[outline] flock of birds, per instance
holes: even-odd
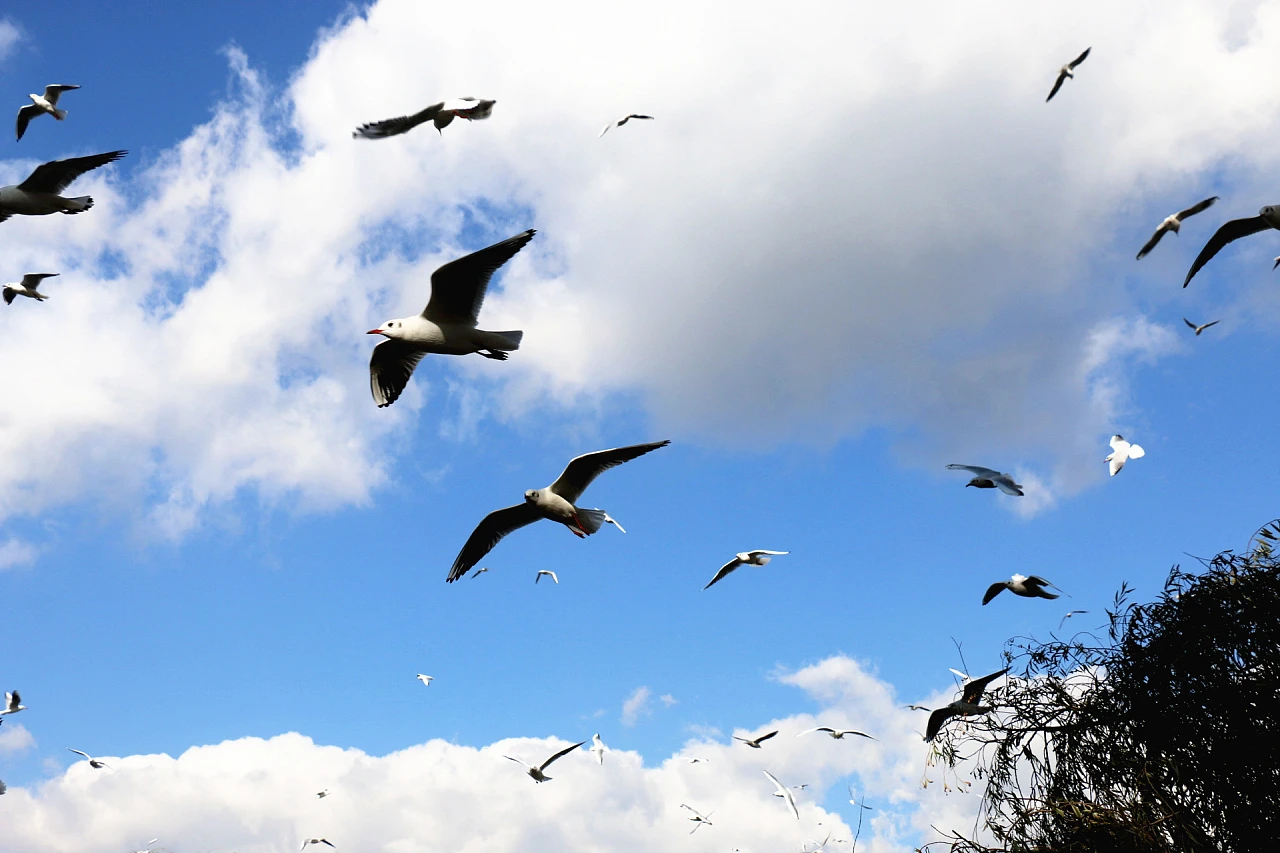
[[[369,366],[371,394],[377,407],[390,406],[401,396],[418,364],[427,354],[476,355],[502,361],[521,346],[523,331],[486,331],[478,328],[480,312],[491,277],[535,237],[531,229],[440,266],[431,276],[431,297],[421,314],[390,320],[367,333],[384,338],[372,350]],[[625,531],[605,510],[578,506],[583,493],[602,472],[669,445],[666,440],[596,451],[575,457],[550,486],[526,491],[522,502],[487,514],[464,543],[445,579],[451,583],[465,576],[507,535],[542,518],[561,524],[580,539],[595,534],[607,523]],[[117,150],[94,155],[56,160],[39,165],[21,184],[0,188],[0,223],[15,215],[78,214],[93,208],[93,198],[61,195],[80,175],[123,158],[127,151]],[[457,118],[473,121],[491,118],[496,101],[467,97],[438,102],[416,113],[362,125],[351,134],[358,140],[381,140],[404,134],[429,121],[440,133]],[[993,707],[980,704],[985,689],[1009,670],[1003,669],[980,678],[965,679],[958,699],[936,710],[913,704],[906,707],[930,712],[923,739],[931,742],[951,718],[988,713]],[[1257,217],[1228,221],[1214,233],[1190,267],[1183,286],[1229,242],[1269,229],[1280,230],[1280,207],[1266,206]],[[81,87],[53,83],[17,112],[16,137],[21,141],[31,121],[47,114],[62,122],[68,113],[58,106],[62,94]],[[981,602],[985,605],[1006,590],[1019,597],[1057,599],[1056,587],[1042,577],[1017,575],[989,586]],[[1010,474],[978,465],[951,464],[946,467],[973,475],[966,485],[1019,497],[1026,493]],[[1136,256],[1139,260],[1154,250],[1166,233],[1178,234],[1185,220],[1210,208],[1219,199],[1215,195],[1165,218]],[[714,586],[742,566],[764,566],[787,551],[757,549],[739,553],[721,567],[703,589]],[[20,295],[42,303],[48,298],[40,284],[59,273],[26,273],[19,282],[3,285],[3,299],[9,305]],[[554,753],[537,765],[509,755],[536,784],[552,780],[546,771],[553,763],[587,745],[581,740]],[[1143,457],[1144,449],[1116,434],[1110,439],[1109,474],[1114,477],[1130,459]],[[1046,101],[1052,100],[1090,54],[1089,48],[1061,68]],[[821,732],[837,742],[849,738],[876,739],[866,732],[820,726],[797,733],[797,737]],[[808,785],[790,788],[761,768],[792,815],[800,820],[794,792]],[[6,693],[0,718],[26,710],[17,689]],[[711,815],[681,802],[696,830],[712,826]],[[748,748],[761,750],[778,730],[752,737],[733,736]],[[653,116],[630,113],[603,126],[600,136],[633,120],[653,120]],[[597,732],[588,749],[603,766],[606,748]],[[72,748],[94,769],[110,768],[104,761]],[[1197,336],[1220,321],[1197,324],[1182,318]],[[335,846],[326,838],[306,838],[299,850],[315,845]],[[560,584],[555,571],[538,570],[535,585],[545,576]],[[434,679],[420,672],[416,678],[428,687]],[[1073,610],[1062,617],[1062,623],[1085,610]],[[326,788],[315,795],[319,800],[331,795]],[[471,577],[490,571],[482,566]]]

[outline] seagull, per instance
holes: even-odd
[[[367,123],[361,126],[352,134],[353,138],[370,139],[380,139],[403,134],[428,121],[432,121],[439,133],[457,117],[469,120],[481,120],[489,118],[496,101],[471,97],[463,97],[433,104],[414,114],[376,122]]]
[[[1201,201],[1191,207],[1165,218],[1158,227],[1153,235],[1138,253],[1136,259],[1140,260],[1154,249],[1166,232],[1178,233],[1183,220],[1191,216],[1204,211],[1215,203],[1220,197],[1214,196]]]
[[[864,803],[860,803],[856,801],[854,793],[850,785],[849,790],[850,797],[849,804],[863,810],[874,810],[873,807],[866,806]]]
[[[984,489],[998,488],[1007,495],[1024,496],[1023,487],[1015,482],[1012,475],[1000,472],[984,467],[952,463],[945,466],[950,470],[966,470],[975,475],[966,485]]]
[[[753,739],[736,736],[732,738],[743,742],[748,746],[752,748],[758,749],[762,748],[760,743],[777,735],[779,731],[775,730]]]
[[[57,212],[73,214],[90,209],[94,202],[91,196],[67,198],[60,195],[69,185],[86,172],[121,159],[127,153],[124,149],[100,154],[47,162],[37,167],[26,180],[15,186],[0,187],[0,223],[14,215],[45,215]]]
[[[416,679],[422,682],[425,686],[429,686],[430,682],[434,680],[434,677],[419,673],[416,675]]]
[[[1220,320],[1213,321],[1199,325],[1193,323],[1184,317],[1184,323],[1189,327],[1194,330],[1196,336],[1198,336],[1206,329],[1214,325],[1218,324]]]
[[[58,276],[58,273],[29,273],[24,275],[20,283],[8,283],[3,286],[2,294],[6,304],[11,304],[16,296],[20,295],[43,301],[47,299],[47,295],[39,292],[38,288],[41,281],[46,278]]]
[[[59,109],[56,105],[62,92],[81,88],[77,85],[59,84],[46,85],[43,96],[32,93],[28,96],[33,103],[20,108],[17,115],[16,134],[17,141],[22,139],[30,120],[44,114],[52,115],[56,120],[61,121],[65,119],[68,111]]]
[[[431,275],[432,293],[429,302],[420,315],[388,321],[366,333],[381,335],[387,338],[373,349],[369,365],[372,395],[379,408],[389,406],[398,399],[419,361],[428,353],[459,355],[474,353],[496,360],[506,360],[509,352],[519,349],[523,331],[488,332],[476,328],[478,317],[491,276],[529,242],[537,231],[531,229],[441,266]]]
[[[472,578],[478,577],[480,574],[485,573],[489,571],[489,567],[481,567],[471,574]]]
[[[1090,611],[1087,610],[1071,610],[1060,620],[1059,629],[1061,629],[1066,620],[1075,615],[1086,614]]]
[[[854,730],[839,730],[828,727],[822,726],[803,731],[797,734],[797,737],[817,732],[822,732],[826,733],[832,738],[838,740],[842,739],[847,735],[854,735],[869,739],[876,740],[877,739],[865,733]]]
[[[539,582],[542,576],[549,576],[558,586],[558,577],[554,571],[546,570],[539,570],[535,578],[535,585]]]
[[[711,826],[713,825],[709,819],[710,815],[715,811],[709,812],[706,816],[702,814],[688,805],[682,803],[681,807],[688,810],[694,815],[688,820],[695,822],[695,828],[689,832],[692,834],[698,830],[703,825]]]
[[[66,749],[84,757],[88,762],[91,768],[98,769],[105,767],[109,769],[113,769],[103,761],[95,758],[82,751],[70,748]]]
[[[599,733],[593,735],[590,751],[596,756],[598,764],[602,766],[605,747]]]
[[[906,709],[914,710],[919,711],[932,711],[928,707],[917,704],[910,704],[903,706],[905,710]]]
[[[1120,434],[1112,435],[1109,444],[1114,451],[1104,459],[1109,465],[1110,476],[1114,476],[1124,467],[1127,460],[1131,458],[1142,458],[1145,454],[1145,450],[1140,446],[1127,442]]]
[[[334,845],[325,838],[311,838],[303,841],[299,851],[305,850],[308,845],[317,844],[324,844],[332,848],[336,849]]]
[[[559,758],[572,752],[585,744],[587,741],[581,741],[554,754],[543,762],[542,764],[535,767],[510,756],[503,756],[510,760],[520,763],[526,768],[528,774],[535,782],[539,783],[550,780],[552,778],[544,774],[545,769]]]
[[[698,757],[685,757],[684,760],[690,764],[703,763],[708,763],[709,759]]]
[[[800,818],[794,796],[790,790],[784,786],[771,774],[765,769],[763,773],[773,782],[777,789],[776,796],[780,796],[784,799],[797,820]]]
[[[1055,585],[1038,576],[1025,577],[1019,574],[1013,574],[1010,580],[998,582],[991,585],[986,592],[982,602],[984,606],[1006,589],[1021,597],[1055,599],[1061,596],[1046,591],[1043,587]]]
[[[1227,244],[1241,238],[1269,229],[1280,229],[1280,206],[1267,205],[1260,209],[1259,216],[1228,221],[1217,230],[1195,259],[1184,281],[1183,288],[1187,286],[1196,273],[1203,267]]]
[[[21,703],[19,691],[15,690],[5,694],[5,701],[3,709],[0,709],[0,717],[27,709]]]
[[[327,788],[315,794],[317,799],[322,799],[330,795],[330,791]]]
[[[765,550],[755,550],[736,554],[734,559],[723,565],[703,590],[707,589],[743,565],[763,566],[770,562],[771,556],[788,554],[790,552]]]
[[[632,113],[607,124],[604,126],[599,135],[600,138],[613,127],[620,127],[624,125],[631,119],[646,120],[653,120],[653,116]]]
[[[603,510],[579,508],[574,504],[590,484],[602,472],[669,444],[668,440],[587,453],[572,459],[556,481],[544,489],[525,491],[525,502],[492,512],[483,519],[465,543],[451,567],[447,581],[452,582],[462,577],[504,537],[513,531],[544,518],[561,523],[580,538],[596,533],[606,521],[625,531]]]
[[[924,740],[928,742],[933,740],[947,720],[955,716],[967,716],[991,711],[994,707],[985,707],[978,704],[988,684],[1008,672],[1008,667],[994,673],[969,681],[962,686],[962,698],[932,712],[929,719]]]
[[[1058,76],[1053,87],[1046,100],[1046,103],[1053,98],[1061,87],[1067,78],[1074,78],[1072,71],[1086,59],[1091,51],[1091,47],[1085,49],[1078,57],[1060,68]]]

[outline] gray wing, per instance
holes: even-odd
[[[572,752],[584,745],[587,741],[583,741],[572,745],[556,753],[550,757],[540,765],[539,769],[543,771],[559,758]]]
[[[29,273],[24,275],[21,283],[23,287],[30,288],[37,288],[41,281],[49,277],[55,277],[60,274],[55,273]]]
[[[532,240],[537,230],[531,229],[441,266],[431,275],[432,295],[422,315],[433,322],[476,322],[485,297],[487,287],[494,273]]]
[[[734,559],[722,566],[716,574],[711,580],[703,589],[704,591],[744,564],[735,557]]]
[[[958,712],[950,706],[945,706],[935,710],[930,715],[926,728],[925,741],[930,742],[936,737],[944,723]]]
[[[388,339],[375,346],[371,353],[369,368],[371,392],[378,407],[386,407],[395,402],[403,392],[414,370],[426,353],[402,341]]]
[[[974,704],[978,703],[985,689],[991,682],[1007,673],[1010,669],[1006,668],[1001,670],[977,679],[974,679],[965,684],[962,689],[962,695],[963,701],[969,704]]]
[[[1004,493],[1016,496],[1026,496],[1021,487],[1008,474],[1000,473],[995,477],[991,479],[999,489]]]
[[[1062,86],[1064,82],[1067,78],[1065,73],[1060,72],[1046,100],[1046,102],[1050,101],[1056,94]]]
[[[987,604],[1008,587],[1006,585],[1003,581],[990,585],[984,596],[982,602],[984,606]]]
[[[760,743],[764,741],[774,737],[778,734],[777,729],[766,734],[753,739],[756,743]]]
[[[1084,50],[1077,58],[1070,62],[1068,67],[1073,70],[1084,61],[1090,55],[1091,47]]]
[[[56,106],[61,93],[67,91],[78,89],[80,85],[58,84],[51,84],[45,87],[44,93],[44,97],[52,106]]]
[[[537,521],[540,517],[535,508],[526,502],[492,512],[483,519],[470,536],[457,556],[446,580],[451,583],[462,577],[503,538],[510,533],[522,527]]]
[[[1224,247],[1232,241],[1266,230],[1271,227],[1262,216],[1257,216],[1229,221],[1220,227],[1210,239],[1195,259],[1184,281],[1184,289],[1197,272],[1203,267]]]
[[[1176,215],[1178,220],[1181,221],[1189,217],[1204,211],[1213,205],[1220,197],[1214,196],[1201,201],[1191,207],[1181,211]]]
[[[3,287],[2,294],[5,304],[12,304],[18,292],[10,286],[7,285]]]
[[[36,168],[26,180],[19,184],[18,188],[27,192],[59,194],[80,176],[89,171],[116,161],[122,158],[128,153],[124,149],[82,157],[51,161]]]
[[[26,130],[30,120],[44,112],[33,104],[29,104],[20,108],[18,112],[16,126],[16,139],[21,140]]]
[[[572,459],[557,480],[550,486],[550,490],[571,503],[576,503],[582,493],[598,475],[607,470],[645,454],[670,444],[669,439],[658,442],[640,444],[599,451],[582,455]]]
[[[1151,251],[1154,249],[1168,229],[1162,225],[1158,228],[1150,239],[1145,243],[1137,254],[1136,259],[1140,260]]]
[[[948,470],[965,470],[970,472],[976,476],[994,480],[1003,475],[999,472],[985,467],[953,463],[946,466]]]
[[[352,134],[353,138],[376,139],[384,138],[405,133],[417,126],[428,121],[435,119],[439,114],[444,105],[443,101],[432,105],[414,114],[380,121],[363,124]]]

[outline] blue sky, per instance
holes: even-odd
[[[391,849],[375,827],[307,829],[321,818],[263,793],[261,808],[289,827],[210,837],[203,805],[171,803],[166,830],[117,804],[155,791],[146,756],[235,741],[226,784],[248,788],[285,747],[331,760],[307,743],[243,741],[289,734],[392,761],[434,738],[479,749],[509,738],[589,738],[639,754],[610,808],[641,802],[644,774],[701,739],[865,712],[897,732],[867,766],[812,763],[789,742],[760,757],[726,747],[724,789],[770,801],[757,771],[775,759],[816,782],[809,801],[850,819],[846,782],[883,804],[873,849],[903,849],[925,838],[930,823],[971,822],[976,796],[939,798],[913,784],[929,754],[898,705],[947,692],[960,641],[971,672],[994,670],[1008,637],[1049,632],[1068,609],[1091,609],[1075,626],[1097,625],[1122,580],[1152,597],[1172,564],[1236,547],[1275,514],[1276,236],[1269,232],[1229,248],[1182,291],[1185,268],[1217,225],[1268,204],[1280,163],[1268,148],[1276,95],[1223,82],[1266,77],[1280,36],[1278,4],[1177,4],[1157,30],[1104,4],[1024,13],[985,3],[946,52],[950,11],[927,2],[934,24],[890,48],[906,14],[802,4],[786,15],[766,9],[719,34],[714,3],[688,6],[682,31],[552,3],[542,23],[497,0],[474,13],[387,1],[356,11],[336,2],[82,11],[53,21],[34,3],[7,7],[17,37],[0,54],[12,106],[48,82],[74,82],[68,122],[36,121],[0,164],[18,182],[33,162],[122,147],[132,153],[105,178],[83,179],[100,204],[84,216],[8,221],[0,229],[5,281],[53,264],[49,303],[18,302],[2,311],[4,362],[42,365],[7,375],[0,458],[0,590],[7,639],[0,680],[31,708],[0,727],[0,849],[51,850],[88,838],[113,851],[160,833],[170,849],[282,850],[292,831],[346,833],[343,846]],[[492,287],[481,325],[526,330],[525,346],[505,364],[429,356],[402,401],[380,412],[367,397],[367,327],[422,307],[435,266],[530,226],[540,234]],[[551,481],[574,454],[664,437],[673,445],[602,476],[584,498],[624,523],[584,542],[547,523],[515,533],[482,562],[493,571],[446,586],[451,559],[482,516]],[[348,139],[353,126],[466,93],[499,99],[492,120],[368,144]],[[947,461],[1013,469],[1029,489],[1025,500],[966,488]],[[1131,257],[1164,215],[1214,193],[1223,199],[1137,264]],[[1044,575],[1072,595],[1055,603],[980,596],[1013,572]],[[871,57],[847,57],[827,35],[807,46],[801,34],[826,18],[878,35]],[[93,795],[67,745],[126,763],[109,794]],[[749,547],[792,552],[700,592],[722,561]],[[1173,92],[1148,70],[1163,57],[1202,50],[1204,67]],[[1110,480],[1102,462],[1115,431],[1149,451]],[[1094,54],[1048,108],[1042,102],[1055,67],[1093,43]],[[95,801],[104,811],[44,839],[28,827]],[[543,849],[545,828],[532,816],[494,849]],[[821,817],[752,831],[798,845]],[[634,109],[659,119],[594,138],[604,120]],[[642,687],[652,699],[629,725],[622,705]],[[364,811],[395,799],[375,785],[361,794]],[[1181,319],[1224,321],[1195,339]],[[757,53],[774,36],[781,72]],[[588,837],[559,836],[553,844],[592,850]],[[683,823],[654,818],[681,845]],[[542,568],[558,572],[560,585],[532,582]],[[568,771],[555,796],[579,794]]]

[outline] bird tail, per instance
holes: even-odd
[[[94,204],[93,198],[88,196],[63,199],[68,205],[61,212],[65,214],[76,214],[91,209]]]
[[[589,509],[577,508],[577,514],[578,520],[585,532],[590,535],[598,532],[604,523],[613,521],[604,510],[596,509]]]
[[[505,349],[514,350],[518,350],[523,336],[523,331],[504,331],[490,333],[505,338],[509,345]]]
[[[61,121],[65,119],[68,114],[66,110],[55,108],[53,115],[56,120]]]

